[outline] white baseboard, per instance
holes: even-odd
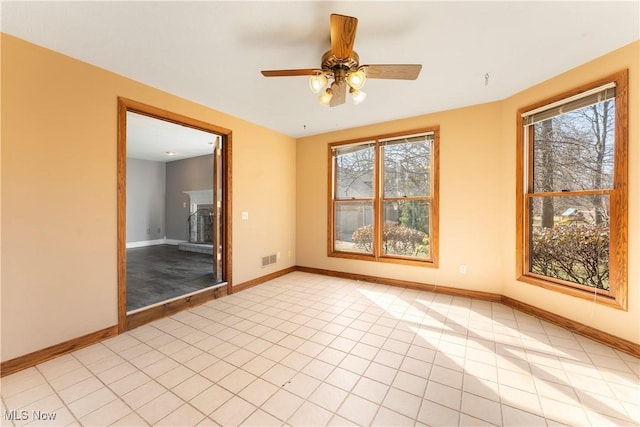
[[[126,248],[134,248],[165,244],[176,245],[184,241],[173,239],[157,239],[155,240],[128,242],[126,244]]]
[[[180,243],[187,242],[183,240],[169,239],[164,239],[164,244],[176,245],[176,247]]]

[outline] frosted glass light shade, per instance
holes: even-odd
[[[327,77],[323,74],[317,74],[319,75],[314,75],[310,77],[309,82],[310,88],[312,92],[316,94],[320,94],[324,87],[326,86],[327,82]]]
[[[319,98],[319,102],[323,105],[328,106],[333,96],[333,91],[329,88],[327,88],[322,94]]]
[[[347,82],[350,87],[357,91],[363,87],[366,81],[366,77],[365,72],[361,69],[349,72],[347,75]]]
[[[354,105],[357,105],[364,101],[366,97],[367,96],[365,92],[358,90],[352,90],[350,92]]]

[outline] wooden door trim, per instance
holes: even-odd
[[[118,332],[121,333],[129,329],[127,323],[126,296],[126,155],[127,151],[126,130],[127,123],[125,115],[129,111],[192,128],[220,135],[223,141],[222,148],[222,181],[223,195],[222,214],[225,221],[221,238],[225,249],[223,260],[224,277],[227,283],[227,293],[232,293],[232,258],[231,254],[232,224],[231,220],[232,204],[232,131],[219,126],[122,97],[118,97],[117,123],[118,127],[117,156],[117,266]],[[188,308],[191,304],[187,304],[184,308]],[[212,300],[215,294],[210,294]]]

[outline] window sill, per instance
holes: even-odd
[[[627,311],[626,301],[620,301],[613,296],[591,290],[585,290],[558,283],[532,275],[520,275],[517,279],[518,281],[537,286],[553,291],[561,293],[586,300],[593,301],[601,305],[621,310]]]
[[[400,257],[393,257],[389,256],[377,257],[375,255],[335,251],[327,253],[329,257],[349,259],[373,262],[378,262],[403,265],[407,265],[431,268],[438,268],[438,263],[434,260],[425,260],[411,259]]]

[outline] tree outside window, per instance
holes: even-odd
[[[586,295],[600,296],[602,300],[621,307],[626,305],[626,184],[627,169],[626,160],[626,72],[609,79],[537,108],[523,110],[521,122],[522,136],[519,140],[519,160],[521,164],[518,185],[518,214],[521,220],[518,225],[520,279],[535,284],[571,288]]]
[[[438,128],[408,134],[373,138],[364,141],[330,144],[331,175],[330,244],[329,255],[374,260],[397,261],[414,261],[435,264],[437,252],[437,176],[434,172],[437,165],[437,148]]]

